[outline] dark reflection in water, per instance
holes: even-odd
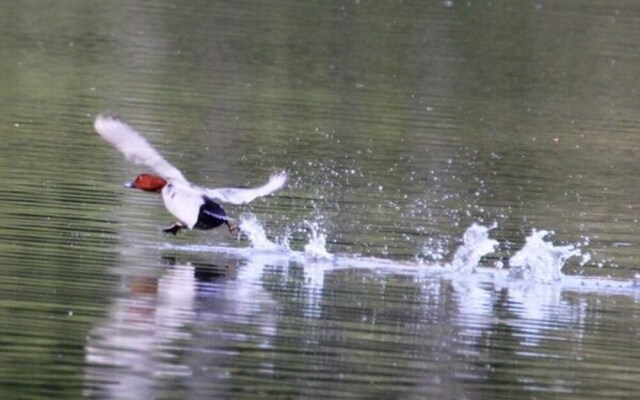
[[[277,258],[258,252],[248,259],[212,254],[215,264],[201,264],[202,255],[173,254],[164,258],[164,272],[159,276],[130,276],[110,307],[107,318],[92,329],[86,349],[88,394],[111,398],[201,397],[210,395],[231,398],[259,395],[285,397],[415,397],[475,398],[491,392],[493,397],[510,397],[515,393],[579,393],[593,382],[592,371],[598,364],[591,360],[620,320],[605,321],[611,307],[617,308],[620,301],[635,308],[633,298],[572,293],[559,285],[513,283],[504,287],[480,277],[444,279],[437,273],[405,272],[397,273],[355,269],[346,266],[281,264]],[[634,382],[618,374],[633,367],[636,354],[622,342],[607,343],[607,354],[625,357],[618,368],[599,371],[598,383],[614,379],[619,390],[632,390]],[[314,268],[324,270],[320,279],[311,277]],[[605,395],[606,389],[593,391],[594,398]]]

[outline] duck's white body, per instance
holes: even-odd
[[[246,204],[259,197],[268,195],[282,188],[288,178],[285,172],[273,174],[265,185],[253,188],[226,188],[208,189],[197,186],[188,181],[179,170],[163,158],[139,133],[118,117],[108,114],[100,114],[95,118],[94,127],[99,135],[123,153],[128,160],[136,164],[144,165],[150,168],[166,182],[161,191],[163,200],[167,210],[177,218],[186,228],[193,229],[197,225],[202,212],[211,213],[212,211],[203,209],[202,206],[209,202],[216,201],[233,204]],[[218,215],[210,214],[225,220],[227,215]]]

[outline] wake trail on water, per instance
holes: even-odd
[[[450,263],[425,264],[421,262],[405,262],[383,258],[344,254],[331,254],[327,248],[327,234],[317,221],[302,221],[307,231],[307,241],[301,250],[291,249],[289,233],[269,239],[262,223],[253,214],[242,216],[239,226],[242,235],[250,245],[243,248],[201,245],[168,245],[163,248],[201,252],[217,252],[237,255],[252,260],[258,259],[268,262],[297,262],[305,265],[305,272],[313,276],[309,281],[322,281],[322,274],[329,269],[366,268],[383,274],[400,272],[423,276],[441,275],[447,279],[490,282],[504,286],[530,284],[559,285],[564,289],[568,288],[583,291],[620,290],[625,292],[631,290],[635,291],[639,287],[640,278],[633,281],[625,281],[603,278],[592,278],[580,276],[569,276],[562,273],[562,269],[570,258],[582,256],[582,264],[589,260],[589,254],[583,254],[579,244],[556,245],[546,238],[553,233],[545,230],[534,230],[525,240],[523,247],[514,253],[508,260],[508,268],[503,268],[503,261],[496,261],[493,267],[483,266],[482,259],[496,251],[499,244],[497,240],[490,238],[491,231],[497,229],[499,225],[484,226],[474,223],[463,233],[462,244],[455,250]]]

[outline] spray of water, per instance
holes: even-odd
[[[251,247],[255,249],[272,251],[279,250],[289,250],[288,238],[286,237],[278,242],[271,241],[267,236],[264,228],[254,215],[251,214],[241,217],[239,227],[241,234],[245,236],[249,241]]]
[[[274,251],[291,252],[288,233],[281,237],[277,237],[274,242],[268,238],[264,228],[258,219],[254,215],[250,214],[241,218],[239,226],[241,233],[248,239],[251,248],[259,250]],[[304,255],[309,258],[328,260],[332,259],[333,255],[328,252],[326,248],[326,233],[324,233],[317,222],[304,221],[305,226],[309,229],[308,243],[304,247]]]
[[[551,233],[545,230],[535,231],[526,239],[525,245],[510,258],[508,278],[512,280],[520,280],[528,282],[547,283],[561,280],[563,276],[561,271],[567,259],[574,256],[583,256],[583,262],[589,259],[588,255],[583,255],[576,245],[571,245],[556,246],[544,238]],[[328,252],[326,246],[326,234],[319,225],[318,221],[304,221],[303,223],[308,232],[308,239],[303,252],[292,251],[289,245],[289,235],[286,234],[273,240],[268,238],[264,228],[254,215],[242,216],[239,227],[243,235],[248,239],[251,248],[264,251],[273,251],[314,260],[334,260],[334,255]],[[475,272],[478,267],[482,257],[495,251],[498,244],[496,240],[489,238],[490,231],[496,228],[497,224],[487,227],[473,223],[463,234],[463,243],[454,254],[450,267],[460,274],[467,274]]]
[[[305,221],[306,226],[310,229],[310,234],[308,243],[304,247],[305,256],[306,255],[316,259],[324,259],[328,260],[333,258],[333,255],[329,253],[326,249],[326,235],[319,227],[317,222],[313,222]]]
[[[509,273],[509,278],[544,283],[548,283],[561,280],[563,276],[561,270],[566,260],[571,257],[581,255],[581,251],[573,245],[554,246],[552,242],[547,242],[543,239],[551,232],[545,230],[537,231],[534,230],[530,236],[526,238],[525,244],[522,249],[512,256],[509,261],[510,268]]]
[[[463,243],[456,251],[452,261],[451,266],[461,273],[469,273],[474,272],[479,263],[481,258],[485,255],[493,252],[498,244],[497,241],[489,238],[489,231],[497,227],[496,223],[488,228],[474,223],[465,232],[463,236]]]

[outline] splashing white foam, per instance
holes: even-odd
[[[258,250],[291,252],[288,233],[274,241],[268,238],[264,228],[260,222],[252,213],[241,217],[239,227],[241,234],[245,236],[249,241],[251,248]],[[309,231],[308,243],[304,245],[304,256],[316,259],[329,260],[333,259],[333,255],[326,250],[326,235],[319,226],[317,222],[303,221]]]
[[[288,240],[285,238],[279,244],[268,239],[264,228],[254,215],[250,214],[250,215],[241,217],[239,227],[241,234],[245,235],[249,241],[252,248],[260,250],[289,250]]]
[[[463,236],[463,244],[456,250],[451,264],[458,272],[467,273],[474,272],[481,258],[485,255],[493,252],[498,244],[497,241],[489,238],[489,231],[497,227],[495,223],[489,227],[485,227],[474,223],[466,230]]]
[[[512,256],[509,261],[510,268],[508,277],[511,279],[518,279],[542,283],[548,283],[561,280],[563,276],[561,270],[566,260],[571,257],[581,255],[581,251],[573,245],[554,246],[552,242],[547,242],[543,240],[550,232],[545,230],[537,231],[534,230],[530,236],[526,238],[526,242],[522,249]]]
[[[304,247],[305,255],[318,259],[323,259],[328,260],[333,258],[333,255],[329,253],[326,249],[326,234],[322,232],[319,227],[317,222],[313,222],[305,221],[305,223],[310,230],[309,241]]]
[[[588,261],[590,255],[580,253],[579,245],[554,246],[552,242],[548,242],[543,239],[551,232],[544,230],[538,231],[534,230],[530,236],[526,238],[525,245],[509,259],[509,266],[508,279],[542,283],[547,283],[561,280],[563,276],[561,269],[568,258],[575,256],[583,256],[583,262]],[[308,241],[304,246],[304,252],[292,251],[289,245],[289,239],[288,235],[274,241],[270,240],[267,236],[264,228],[254,215],[250,214],[241,218],[239,227],[242,233],[249,240],[251,248],[258,250],[283,252],[292,256],[308,258],[318,260],[335,260],[334,255],[328,252],[326,248],[326,234],[320,227],[318,222],[303,221],[309,232]],[[481,258],[494,251],[498,244],[496,240],[488,238],[490,231],[496,228],[497,224],[487,227],[473,223],[465,232],[463,236],[463,244],[457,249],[450,265],[456,272],[466,274],[476,272]]]

